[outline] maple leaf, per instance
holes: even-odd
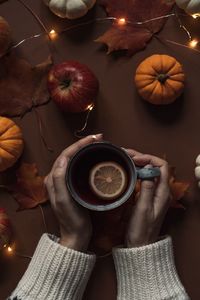
[[[38,171],[36,165],[37,164],[33,164],[23,163],[20,167],[16,173],[17,181],[14,185],[10,186],[9,185],[9,189],[19,205],[18,211],[22,210],[27,209],[33,208],[41,204],[46,202],[48,199],[47,193],[44,184],[44,177],[38,175]]]
[[[190,183],[185,181],[176,181],[175,176],[175,168],[171,167],[169,167],[170,178],[169,182],[171,193],[171,202],[170,206],[173,208],[180,208],[185,209],[185,207],[180,202],[180,201],[188,190],[190,185]]]
[[[0,59],[0,115],[4,115],[12,117],[15,116],[23,116],[26,112],[31,110],[33,106],[38,106],[45,103],[49,101],[49,96],[47,88],[47,75],[53,62],[49,58],[44,62],[38,65],[33,67],[25,60],[17,57],[16,54],[9,54],[11,55],[6,55]]]
[[[116,18],[125,18],[127,21],[125,25],[119,25],[115,20],[111,26],[103,35],[96,39],[97,42],[103,43],[108,46],[108,53],[117,50],[127,50],[128,55],[132,55],[137,52],[145,48],[147,44],[151,39],[154,34],[159,32],[162,28],[166,22],[166,18],[160,19],[146,23],[141,25],[136,25],[132,23],[138,22],[142,22],[153,18],[162,16],[167,14],[171,11],[175,1],[157,0],[113,0],[100,0],[99,2],[107,12],[108,16]]]

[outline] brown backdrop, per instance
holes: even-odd
[[[61,35],[53,44],[55,61],[60,62],[66,59],[75,59],[87,64],[98,76],[100,83],[100,91],[95,111],[91,115],[88,126],[88,133],[96,133],[103,132],[105,139],[122,146],[132,147],[146,153],[152,153],[159,156],[166,155],[170,163],[176,167],[178,179],[191,181],[191,190],[184,200],[187,207],[185,211],[171,212],[168,216],[166,227],[168,233],[172,235],[174,243],[176,264],[182,281],[192,299],[200,300],[199,272],[200,268],[200,236],[199,232],[200,218],[200,195],[194,179],[194,169],[195,159],[200,150],[199,132],[200,126],[200,89],[199,84],[200,54],[171,44],[153,39],[146,49],[130,58],[116,55],[106,55],[105,48],[92,41],[105,31],[108,24],[95,24]],[[67,146],[76,140],[73,134],[75,129],[83,124],[84,116],[67,116],[62,114],[52,102],[37,109],[44,123],[44,129],[47,142],[54,149],[54,153],[49,153],[42,143],[36,118],[33,112],[28,113],[22,120],[15,118],[16,122],[22,127],[26,145],[22,161],[37,162],[41,174],[45,175],[50,169],[57,155]],[[136,67],[143,58],[156,53],[163,53],[175,56],[183,65],[187,76],[187,81],[184,95],[173,105],[161,108],[153,107],[144,103],[137,95],[133,82],[133,75]],[[44,230],[40,210],[36,209],[22,212],[16,212],[17,204],[8,194],[1,191],[0,196],[0,205],[6,208],[15,231],[15,243],[19,252],[32,255],[39,239]],[[90,300],[116,300],[116,286],[114,269],[111,257],[109,257],[105,259],[98,259],[97,264],[87,290],[85,299]],[[42,30],[30,13],[17,0],[10,0],[0,5],[0,14],[8,20],[13,29],[13,39],[18,41]],[[0,300],[5,299],[15,287],[28,265],[28,259],[21,258],[14,256],[10,257],[0,254]],[[22,45],[17,51],[34,64],[41,62],[50,54],[44,37]],[[68,21],[59,19],[50,12],[40,0],[24,0],[39,14],[49,29],[61,29],[69,25]],[[159,35],[164,39],[171,39],[186,43],[186,36],[174,19],[170,19],[164,29]],[[56,222],[48,204],[44,209],[48,227],[50,232],[56,232]],[[106,16],[100,7],[96,6],[83,20],[87,20],[99,16]],[[186,18],[189,27],[198,35],[199,22],[191,18]]]

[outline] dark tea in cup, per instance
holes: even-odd
[[[126,152],[121,148],[107,142],[99,142],[97,143],[89,144],[77,152],[71,159],[69,163],[66,175],[66,181],[69,191],[74,199],[77,202],[88,209],[102,211],[113,209],[119,206],[129,199],[134,190],[137,178],[140,172],[142,176],[142,169],[138,172],[132,160]],[[150,168],[145,170],[147,178],[152,178],[160,174],[156,168]]]

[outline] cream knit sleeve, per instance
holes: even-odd
[[[54,236],[45,234],[41,237],[33,257],[29,265],[27,270],[9,300],[58,300],[76,300],[81,299],[95,262],[95,255],[86,254],[64,247],[57,243],[58,239]]]
[[[136,248],[115,248],[113,252],[118,284],[118,300],[173,300],[186,300],[190,299],[186,293],[178,277],[174,263],[172,244],[172,239],[169,237],[153,244]]]

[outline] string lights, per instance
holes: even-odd
[[[3,247],[7,247],[7,249],[7,251],[9,254],[13,252],[13,248],[10,246],[8,246],[8,248],[6,245]]]
[[[16,250],[15,244],[14,244],[7,243],[3,245],[3,249],[5,254],[9,256],[16,256],[22,258],[30,259],[33,257],[25,254],[20,253],[17,251]],[[42,217],[42,219],[44,227],[44,231],[47,232],[48,232],[48,230],[46,222],[44,213],[43,209],[41,205],[39,205],[39,207]]]
[[[195,14],[191,16],[183,14],[179,14],[175,13],[168,14],[166,15],[160,16],[143,21],[133,22],[130,20],[128,20],[124,17],[117,18],[113,17],[98,18],[85,22],[77,24],[74,25],[63,29],[60,31],[56,31],[53,27],[50,31],[46,32],[46,26],[45,28],[45,32],[38,34],[33,35],[24,39],[11,47],[10,49],[15,48],[16,48],[24,43],[29,40],[37,38],[47,34],[51,41],[56,39],[61,34],[71,30],[74,29],[85,26],[89,24],[97,22],[101,22],[114,21],[118,26],[135,25],[142,25],[158,20],[166,18],[175,17],[177,18],[179,24],[181,29],[182,29],[187,33],[188,37],[190,44],[191,48],[193,48],[197,46],[198,42],[196,43],[191,41],[197,41],[192,39],[192,36],[189,30],[185,27],[180,20],[179,16],[191,17],[195,19],[199,18],[199,15]],[[180,44],[178,45],[182,46],[186,45]]]
[[[192,48],[195,48],[198,44],[198,40],[197,39],[193,39],[189,42],[189,46]]]
[[[191,16],[184,14],[178,14],[176,11],[170,14],[155,17],[147,20],[134,22],[125,18],[125,16],[119,17],[121,18],[111,17],[97,18],[81,23],[79,23],[63,29],[60,31],[56,31],[53,27],[49,32],[46,27],[36,14],[29,8],[28,8],[35,17],[43,27],[44,31],[43,33],[36,34],[26,38],[11,47],[11,50],[18,47],[27,41],[33,39],[38,38],[47,34],[50,41],[53,41],[60,35],[71,30],[85,26],[96,22],[99,23],[110,21],[115,22],[113,23],[120,27],[127,26],[141,26],[151,22],[167,18],[174,17],[176,18],[179,24],[180,29],[184,30],[187,35],[188,39],[188,44],[186,45],[167,39],[165,41],[175,45],[190,49],[200,53],[200,52],[197,48],[199,41],[195,38],[193,40],[192,35],[188,29],[182,23],[179,16],[190,17],[194,19],[200,18],[196,13]],[[75,132],[75,137],[83,137],[83,133],[87,126],[90,114],[94,108],[94,105],[88,107],[87,113],[83,127]],[[20,2],[26,7],[22,0],[17,0]],[[50,49],[51,51],[51,46]]]
[[[117,23],[119,26],[123,26],[126,25],[126,18],[122,17],[124,18],[121,18],[117,19]]]
[[[84,124],[82,128],[78,130],[75,131],[75,136],[79,138],[82,138],[83,137],[83,133],[86,128],[88,124],[88,121],[90,114],[94,108],[94,104],[89,104],[91,105],[88,105],[86,112],[87,112]]]
[[[44,31],[44,32],[30,36],[20,41],[9,49],[9,51],[16,48],[20,46],[24,43],[30,40],[39,38],[46,35],[49,39],[49,41],[53,41],[61,34],[77,28],[83,27],[90,24],[98,22],[98,23],[110,21],[114,22],[118,26],[122,27],[128,25],[136,26],[144,25],[151,22],[168,18],[175,17],[177,20],[181,29],[185,31],[188,37],[188,44],[186,45],[171,40],[165,39],[165,41],[175,45],[190,49],[195,51],[200,52],[197,48],[199,42],[196,38],[192,39],[192,35],[188,29],[182,23],[179,17],[180,14],[173,13],[157,17],[142,21],[134,22],[125,18],[124,16],[119,18],[111,17],[98,18],[71,26],[64,29],[60,31],[56,31],[53,27],[50,31],[47,28],[41,20],[29,6],[22,1],[24,0],[17,0],[20,2],[27,8],[40,24]],[[86,113],[86,118],[83,127],[75,132],[76,137],[82,137],[82,135],[87,126],[89,117],[94,108],[94,103],[88,106]],[[4,249],[8,255],[14,255],[25,258],[31,259],[33,257],[18,253],[13,246],[9,245],[4,245]],[[42,214],[45,230],[47,231],[47,225],[45,219],[44,213],[40,205],[40,209]],[[200,16],[196,14],[191,15],[193,16],[186,15],[181,14],[182,16],[187,17],[191,17],[195,20],[199,18]],[[111,254],[110,253],[103,256],[104,257]],[[51,50],[51,46],[49,49]]]
[[[10,246],[4,245],[5,251],[6,249],[6,254],[10,256],[12,255],[13,257],[13,255],[23,258],[31,259],[32,257],[28,255],[25,255],[17,252],[17,250],[16,252],[12,246]]]
[[[52,41],[53,40],[58,36],[57,32],[53,29],[51,31],[50,29],[49,36]]]

